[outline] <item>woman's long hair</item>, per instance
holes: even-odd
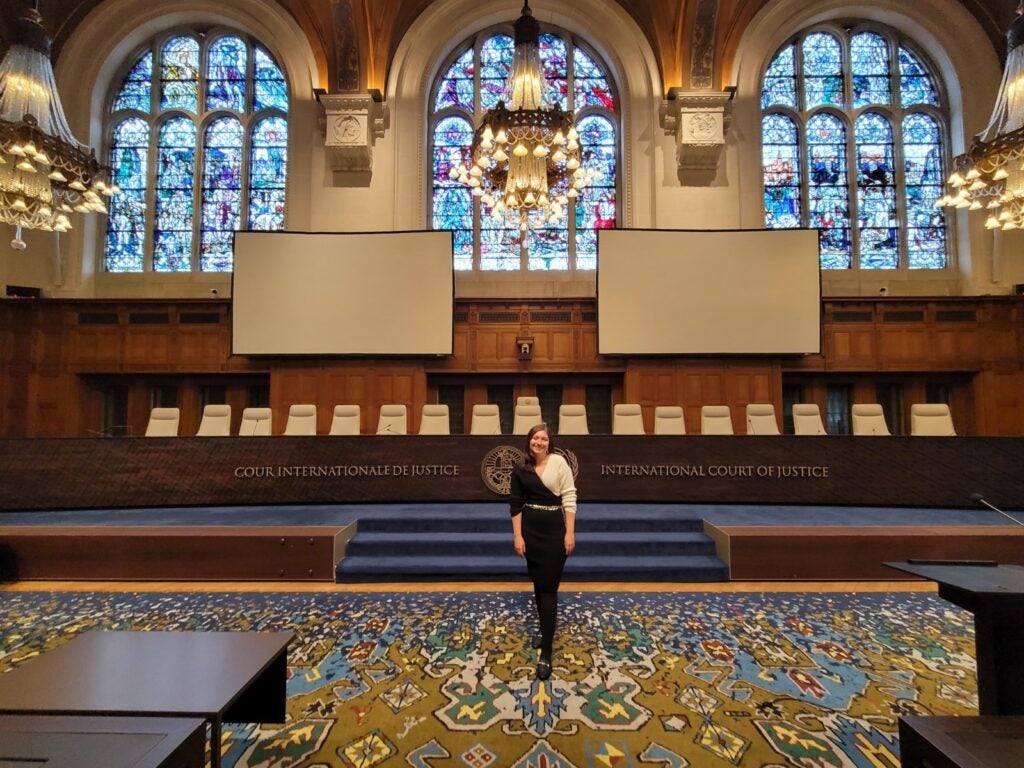
[[[532,427],[527,434],[526,441],[526,456],[524,462],[524,467],[535,471],[536,464],[536,460],[530,448],[530,443],[533,437],[537,432],[542,431],[547,432],[549,438],[548,455],[550,456],[554,450],[554,443],[551,432],[546,424],[542,422]]]

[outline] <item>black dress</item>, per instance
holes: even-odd
[[[536,590],[540,592],[557,592],[567,557],[564,542],[566,530],[561,498],[545,486],[541,478],[531,469],[519,465],[512,471],[510,501],[512,514],[522,511],[522,533],[526,547],[525,557],[527,562],[528,572]]]

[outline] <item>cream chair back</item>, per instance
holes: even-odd
[[[730,408],[726,405],[704,405],[701,410],[701,435],[730,435],[734,434]]]
[[[682,406],[656,406],[655,411],[654,434],[659,435],[685,435],[686,433],[684,412]]]

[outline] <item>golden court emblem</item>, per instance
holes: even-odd
[[[513,468],[523,462],[525,458],[524,452],[518,448],[508,445],[500,445],[487,452],[481,461],[481,475],[484,483],[488,489],[497,494],[506,496],[510,494],[511,473]],[[555,452],[564,458],[572,471],[574,478],[578,476],[579,464],[577,457],[573,452],[556,447]]]

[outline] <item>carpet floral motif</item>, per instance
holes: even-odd
[[[288,723],[228,725],[224,734],[223,765],[265,768],[371,768],[375,766],[545,768],[661,766],[711,768],[897,768],[897,720],[903,714],[969,715],[977,712],[973,625],[970,615],[927,593],[824,594],[696,593],[562,593],[552,678],[544,682],[532,678],[536,651],[528,647],[534,610],[530,593],[56,593],[0,592],[0,672],[11,668],[81,632],[94,629],[245,631],[294,630],[298,635],[289,652]]]

